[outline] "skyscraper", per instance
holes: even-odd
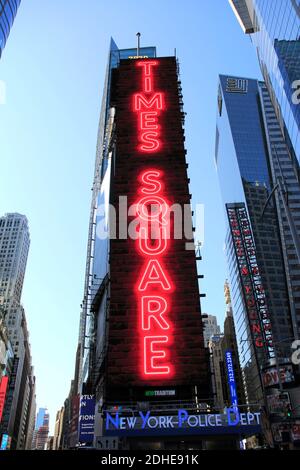
[[[4,48],[11,28],[19,6],[22,0],[0,0],[0,59]]]
[[[4,314],[7,331],[14,355],[2,420],[0,427],[0,434],[8,434],[12,448],[25,449],[32,402],[34,395],[35,379],[32,373],[30,345],[25,313],[24,309],[21,304],[21,297],[29,248],[30,240],[27,218],[23,215],[15,213],[10,213],[0,218],[0,305]]]
[[[156,57],[155,47],[121,50],[111,41],[99,128],[91,211],[85,288],[80,325],[79,343],[82,351],[80,381],[82,393],[96,396],[95,443],[100,445],[105,432],[105,410],[129,401],[136,412],[140,402],[150,403],[154,409],[158,397],[167,403],[170,399],[187,400],[196,407],[197,400],[210,400],[208,353],[204,346],[195,249],[193,236],[183,131],[184,115],[177,57]],[[177,238],[166,238],[171,226],[163,219],[165,227],[156,227],[159,241],[147,239],[148,228],[141,228],[144,211],[139,222],[141,237],[131,236],[130,223],[135,205],[143,195],[142,204],[156,205],[157,201],[165,216],[164,207],[177,207],[182,215],[184,208],[188,232]],[[114,220],[113,209],[117,213]]]
[[[10,213],[0,218],[0,305],[9,312],[10,307],[17,306],[20,304],[26,266],[30,243],[30,240],[27,217],[23,215],[15,213]]]
[[[219,84],[215,158],[228,226],[226,242],[233,312],[246,398],[247,402],[262,401],[271,389],[263,371],[272,366],[273,370],[289,371],[281,380],[277,377],[275,387],[291,386],[288,376],[292,371],[298,375],[291,362],[291,342],[298,337],[300,324],[297,280],[299,278],[296,237],[300,232],[298,223],[299,199],[299,183],[294,169],[299,163],[292,161],[265,83],[250,79],[221,75]],[[297,380],[294,375],[293,386],[289,391],[291,400],[297,401]]]
[[[276,113],[279,125],[286,138],[288,147],[292,157],[296,156],[300,161],[300,39],[300,5],[299,0],[229,0],[229,1],[245,33],[250,35],[253,44],[257,52],[262,73]]]
[[[48,438],[49,432],[49,414],[47,410],[48,409],[39,409],[36,422],[32,447],[33,450],[46,450],[46,446]]]

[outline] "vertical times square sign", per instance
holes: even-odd
[[[158,165],[140,172],[139,178],[138,199],[136,203],[136,209],[139,222],[137,248],[139,254],[143,260],[143,266],[136,287],[140,335],[140,344],[142,351],[142,362],[141,372],[143,376],[165,377],[173,374],[173,368],[170,351],[170,345],[172,341],[172,330],[170,293],[174,290],[171,278],[163,262],[168,252],[170,228],[169,208],[164,189],[164,175]],[[138,151],[143,154],[154,154],[161,148],[161,129],[160,116],[164,111],[164,93],[155,90],[153,68],[158,66],[158,61],[139,61],[135,64],[141,69],[141,79],[142,91],[133,95],[133,108],[137,115],[138,129]]]
[[[249,321],[252,340],[256,348],[260,351],[265,350],[268,358],[275,357],[271,324],[269,314],[266,298],[256,257],[256,251],[249,220],[245,206],[242,202],[241,204],[227,204],[226,207],[235,253],[238,264],[239,273],[242,284],[243,293]]]
[[[111,102],[116,110],[115,125],[116,143],[112,177],[110,201],[115,208],[119,207],[119,196],[126,197],[128,207],[134,209],[128,216],[127,228],[135,222],[135,236],[125,238],[120,235],[110,241],[110,307],[107,374],[110,394],[116,398],[126,396],[125,387],[138,387],[141,392],[143,387],[183,387],[187,390],[196,385],[207,395],[208,373],[207,357],[204,347],[195,250],[186,250],[186,244],[192,241],[184,232],[184,214],[187,206],[190,228],[192,223],[183,130],[182,125],[183,113],[180,102],[176,57],[165,57],[155,59],[121,60],[112,81]],[[122,213],[119,209],[116,218],[117,226],[122,225]],[[174,236],[175,225],[181,229],[181,236]]]

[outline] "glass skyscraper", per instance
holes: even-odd
[[[272,100],[281,129],[286,136],[291,154],[295,153],[300,161],[300,98],[299,94],[300,66],[300,0],[229,0],[232,7],[245,33],[250,35],[257,52],[263,76]]]
[[[0,58],[4,48],[11,28],[19,6],[22,0],[0,0]]]
[[[275,355],[271,345],[275,345],[278,357],[284,358],[290,354],[289,347],[292,337],[297,337],[300,321],[297,296],[299,288],[293,289],[292,282],[298,283],[300,278],[292,239],[282,196],[279,190],[273,191],[280,177],[288,189],[290,196],[289,205],[299,232],[298,216],[299,186],[285,141],[280,131],[280,127],[265,83],[242,77],[222,76],[219,83],[215,158],[228,225],[226,244],[234,316],[241,364],[245,385],[246,398],[250,402],[262,400],[263,396],[261,369],[265,364],[274,362]],[[269,317],[271,325],[266,328],[266,322]]]

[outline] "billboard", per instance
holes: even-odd
[[[263,286],[259,269],[256,258],[256,250],[251,228],[246,208],[244,203],[237,204],[226,204],[226,207],[232,239],[238,266],[242,287],[243,296],[249,324],[251,337],[259,358],[262,352],[267,359],[275,358],[272,329],[265,291]]]
[[[4,407],[6,394],[8,385],[9,378],[7,376],[3,376],[0,380],[0,423],[1,423]]]
[[[290,404],[290,398],[288,392],[281,392],[278,390],[274,390],[276,393],[271,394],[266,396],[267,400],[269,414],[273,414],[285,416],[285,411]]]
[[[263,370],[262,374],[264,387],[270,387],[276,385],[278,385],[280,382],[286,384],[293,383],[295,380],[292,364],[288,365],[284,366],[280,365],[279,370],[279,375],[278,373],[278,369],[275,367],[273,367]]]
[[[96,403],[94,395],[82,395],[80,399],[79,425],[79,443],[92,443],[94,436],[95,412],[95,407]]]
[[[234,371],[234,367],[232,357],[232,352],[228,349],[225,353],[225,358],[227,373],[227,377],[228,383],[231,402],[232,406],[236,408],[238,404],[238,400],[236,384]]]
[[[110,302],[107,374],[111,399],[126,399],[128,387],[190,387],[197,385],[202,396],[208,397],[208,361],[204,347],[195,251],[187,247],[193,240],[190,200],[182,123],[183,117],[177,73],[177,64],[174,56],[147,60],[121,60],[112,82],[111,103],[116,109],[115,133],[116,147],[111,185],[111,203],[117,210],[116,218],[117,236],[110,241]],[[120,196],[126,199],[128,211],[125,215],[120,209]]]

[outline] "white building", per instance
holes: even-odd
[[[212,315],[207,315],[207,318],[203,318],[203,323],[204,329],[203,334],[204,332],[204,339],[205,347],[208,347],[209,340],[210,340],[212,336],[216,336],[221,334],[220,326],[217,323],[217,317]]]

